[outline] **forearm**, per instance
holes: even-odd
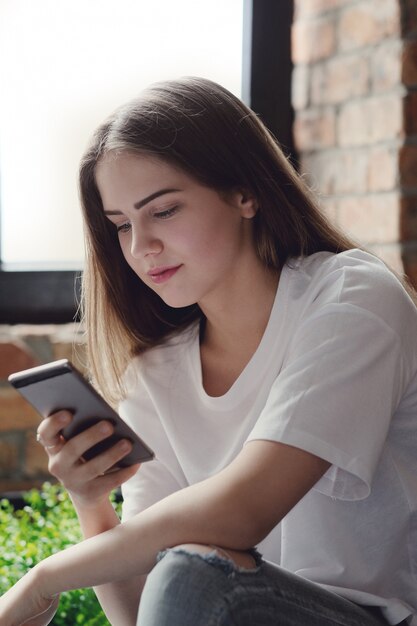
[[[117,582],[111,582],[94,588],[97,597],[110,623],[120,626],[125,625],[135,624],[141,591],[146,578],[138,577]],[[83,534],[86,539],[93,537],[119,525],[120,520],[109,499],[93,507],[83,505],[77,501],[76,497],[72,497],[73,504],[77,514]]]
[[[167,547],[189,542],[200,542],[215,543],[222,539],[224,524],[218,510],[210,513],[212,506],[211,499],[205,491],[200,495],[200,486],[196,485],[171,495],[125,523],[103,532],[46,559],[41,565],[43,584],[49,596],[70,589],[105,585],[110,582],[117,583],[134,577],[147,575],[155,564],[158,552]],[[230,537],[237,534],[231,531]]]
[[[270,531],[307,492],[327,469],[329,463],[301,450],[273,442],[256,442],[249,443],[236,460],[216,476],[172,494],[126,522],[51,557],[41,564],[43,585],[47,594],[51,596],[65,590],[117,582],[148,574],[154,566],[158,552],[165,548],[185,543],[215,544],[225,548],[244,550],[252,546],[266,536]]]
[[[112,504],[108,498],[98,504],[91,506],[87,506],[79,502],[76,497],[70,495],[71,499],[79,521],[84,538],[89,538],[111,529],[120,524],[120,520]]]

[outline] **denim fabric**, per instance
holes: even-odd
[[[193,553],[179,547],[160,553],[158,562],[148,577],[142,596],[138,615],[137,626],[339,626],[382,626],[388,624],[378,610],[358,606],[310,582],[263,561],[256,552],[252,552],[254,559],[254,569],[237,568],[224,554],[213,551],[205,554]]]

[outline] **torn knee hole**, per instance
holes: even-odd
[[[196,555],[214,564],[217,561],[228,565],[227,569],[252,570],[257,567],[258,563],[257,558],[250,552],[225,549],[215,545],[191,544],[183,544],[170,549],[173,551]]]

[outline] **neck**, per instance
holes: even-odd
[[[276,292],[279,279],[279,272],[267,270],[262,266],[261,270],[251,277],[246,276],[242,284],[236,284],[217,304],[209,303],[201,307],[206,317],[206,322],[202,342],[207,348],[218,350],[222,352],[241,351],[247,352],[249,346],[255,350],[261,339],[268,323]]]

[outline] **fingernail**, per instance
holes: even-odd
[[[101,422],[99,428],[100,432],[104,434],[110,434],[112,431],[110,424],[107,422]]]
[[[130,442],[126,440],[121,440],[123,441],[119,442],[119,447],[121,451],[126,451],[130,449],[131,448],[131,444]]]
[[[70,416],[66,413],[60,413],[58,419],[60,423],[65,423],[69,421],[70,420]]]

